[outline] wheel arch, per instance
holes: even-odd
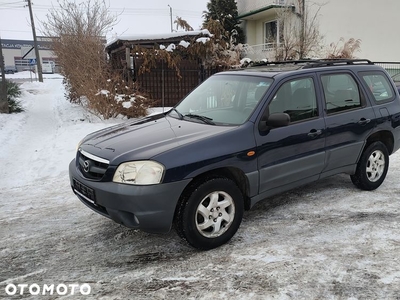
[[[373,133],[371,136],[369,136],[363,149],[367,149],[369,145],[373,143],[378,141],[383,143],[386,147],[388,151],[389,155],[393,153],[394,145],[394,139],[393,135],[390,131],[384,130]]]
[[[183,202],[189,193],[201,182],[203,182],[213,178],[227,178],[235,182],[241,191],[243,195],[244,202],[244,206],[245,210],[249,210],[251,205],[250,196],[249,198],[250,185],[249,181],[244,172],[240,169],[233,167],[224,167],[210,170],[209,170],[194,177],[185,188],[183,191],[175,209],[174,217],[174,221],[180,208]]]

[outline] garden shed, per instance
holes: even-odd
[[[133,80],[140,91],[148,95],[149,99],[157,101],[156,105],[169,106],[173,106],[185,96],[201,82],[213,74],[224,69],[221,67],[206,65],[205,60],[212,47],[210,40],[212,36],[208,30],[195,31],[175,32],[165,34],[145,35],[124,37],[118,38],[107,45],[106,49],[113,69],[121,72],[126,80]]]

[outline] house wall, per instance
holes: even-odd
[[[361,58],[367,58],[376,61],[400,61],[399,15],[400,11],[400,0],[382,0],[378,1],[358,0],[331,0],[327,2],[324,0],[312,0],[320,4],[327,3],[321,7],[319,21],[321,34],[324,35],[324,44],[328,45],[333,42],[337,43],[342,36],[346,41],[350,38],[361,39],[361,52],[355,54]],[[314,10],[318,8],[315,6],[311,8]]]
[[[250,45],[257,45],[264,44],[264,23],[269,20],[261,20],[263,21],[257,20],[259,21],[246,21],[247,34],[246,37],[246,43]]]
[[[400,49],[399,26],[398,21],[400,9],[400,0],[382,0],[378,1],[364,0],[305,0],[310,9],[310,16],[314,14],[320,6],[319,18],[320,32],[324,36],[321,46],[321,56],[323,56],[331,43],[337,43],[342,36],[346,41],[350,38],[361,39],[361,51],[355,54],[357,57],[369,59],[375,61],[396,61],[400,62]],[[246,17],[246,25],[247,43],[250,45],[258,45],[264,43],[263,32],[264,22],[276,19],[271,15],[276,14],[276,9],[272,8],[265,12],[261,12],[256,15]],[[265,7],[276,2],[271,0],[237,0],[239,16],[248,14],[252,11]],[[255,20],[261,17],[261,20]]]

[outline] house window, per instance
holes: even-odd
[[[264,31],[265,49],[270,49],[274,47],[278,42],[279,44],[278,36],[279,38],[279,32],[278,21],[274,20],[276,21],[266,22],[264,26]]]

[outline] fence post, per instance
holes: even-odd
[[[0,113],[9,113],[9,107],[7,97],[7,84],[6,84],[4,60],[2,48],[2,41],[0,36],[0,69],[2,74],[1,77],[2,78],[0,86]]]
[[[162,82],[162,105],[163,111],[164,113],[165,99],[165,74],[164,65],[164,61],[162,58],[162,74],[161,78]]]
[[[125,51],[126,69],[126,75],[125,75],[128,82],[132,81],[131,80],[131,73],[132,69],[130,55],[131,54],[130,47],[126,46]]]

